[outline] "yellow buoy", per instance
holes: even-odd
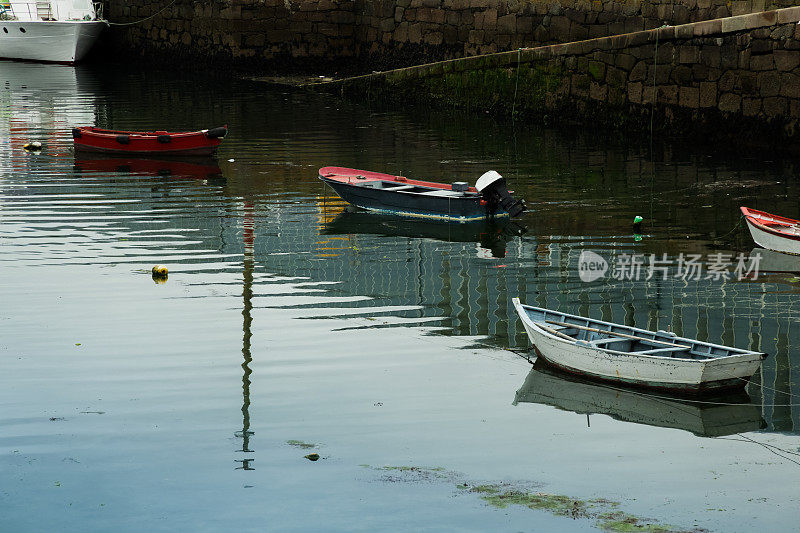
[[[167,280],[168,276],[168,270],[166,266],[162,265],[155,265],[152,269],[152,276],[153,280],[157,283],[163,283]]]

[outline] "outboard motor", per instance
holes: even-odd
[[[477,191],[481,193],[483,197],[487,202],[490,210],[493,214],[499,207],[509,213],[510,217],[516,217],[525,211],[526,207],[523,200],[515,200],[510,194],[507,188],[506,181],[498,172],[492,170],[483,174],[477,181],[475,186]]]

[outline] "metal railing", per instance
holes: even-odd
[[[69,2],[52,2],[48,0],[8,0],[4,2],[0,0],[0,19],[7,20],[34,21],[73,20],[98,20],[102,11],[102,4],[98,2],[86,2],[83,7],[75,8],[75,3]]]

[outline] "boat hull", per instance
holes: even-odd
[[[704,360],[676,357],[666,357],[599,349],[587,344],[567,341],[544,330],[530,318],[519,300],[514,299],[514,304],[530,340],[539,356],[550,364],[563,371],[590,379],[681,394],[695,395],[731,389],[742,388],[759,368],[765,354],[744,351],[740,354]],[[698,344],[698,341],[673,337],[664,337],[678,344]],[[725,347],[700,343],[713,349],[728,349]]]
[[[760,246],[766,249],[788,254],[796,255],[800,255],[800,238],[796,239],[785,235],[781,235],[780,232],[770,230],[754,223],[747,217],[745,217],[753,241]]]
[[[501,211],[492,213],[486,205],[482,205],[480,195],[472,195],[461,197],[438,197],[409,193],[367,188],[321,177],[342,199],[359,208],[374,212],[422,219],[443,220],[461,222],[483,221],[496,218],[508,218],[508,213]]]
[[[5,59],[23,60],[71,64],[81,60],[92,47],[100,34],[108,25],[103,21],[15,21],[0,21],[0,27],[8,31],[0,30],[0,58]]]
[[[167,132],[129,132],[106,130],[85,127],[73,129],[73,138],[76,151],[105,154],[159,156],[206,156],[214,154],[221,143],[222,136],[213,138],[209,138],[206,134],[207,130],[192,132],[171,133]]]

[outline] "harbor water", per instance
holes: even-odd
[[[800,259],[757,250],[741,221],[739,205],[800,219],[797,162],[772,154],[744,154],[653,139],[620,139],[579,129],[546,129],[453,111],[389,108],[267,85],[222,74],[144,70],[139,66],[63,66],[0,62],[0,349],[0,531],[754,531],[793,531],[800,520]],[[570,379],[530,364],[530,345],[510,302],[515,296],[530,304],[769,354],[761,369],[741,393],[706,403],[687,403]],[[443,182],[474,181],[487,170],[498,170],[530,209],[516,221],[458,225],[406,220],[350,211],[317,177],[317,169],[331,164]],[[194,130],[225,125],[230,129],[215,158],[157,160],[74,153],[70,128],[85,124],[123,130]],[[151,278],[156,263],[169,268],[166,281]],[[598,277],[587,280],[587,258],[595,260]],[[43,143],[40,152],[23,149],[31,140]]]

